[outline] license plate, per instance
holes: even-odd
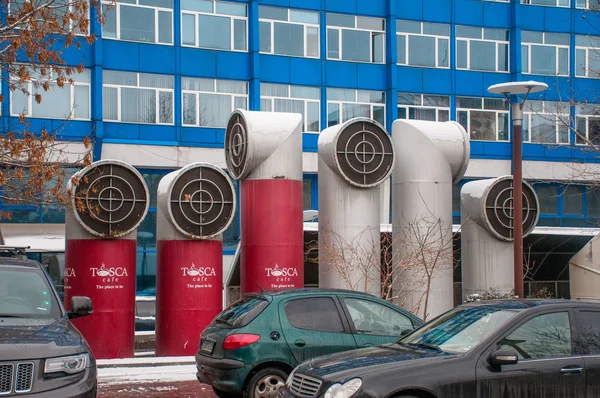
[[[214,342],[207,340],[202,340],[200,350],[211,354],[214,348]]]

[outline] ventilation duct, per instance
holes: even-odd
[[[592,301],[596,302],[600,301],[600,291],[598,287],[600,279],[600,238],[597,234],[577,254],[573,256],[569,262],[570,295],[571,299],[578,300]]]
[[[173,172],[162,178],[158,186],[157,209],[157,273],[156,356],[189,356],[196,353],[198,337],[202,331],[222,309],[223,254],[222,234],[232,222],[235,214],[236,198],[233,184],[223,170],[211,164],[195,163]]]
[[[364,291],[379,296],[381,292],[380,229],[380,185],[390,176],[394,163],[394,148],[391,138],[384,128],[375,121],[367,118],[355,118],[344,123],[330,127],[321,132],[318,142],[319,226],[319,286],[330,288],[341,288]]]
[[[97,358],[110,358],[133,357],[134,349],[134,327],[136,280],[136,231],[146,216],[149,205],[149,193],[144,179],[132,165],[116,160],[103,160],[94,163],[78,172],[70,179],[68,189],[72,197],[72,208],[66,211],[66,245],[64,278],[65,305],[69,309],[72,296],[88,296],[93,300],[94,314],[72,321],[85,337]]]
[[[278,290],[303,287],[304,279],[304,253],[303,230],[302,115],[289,113],[259,112],[236,110],[232,114],[228,123],[225,139],[225,153],[228,170],[234,179],[240,180],[241,253],[240,260],[242,293],[264,290]]]
[[[397,158],[392,176],[393,258],[393,269],[394,275],[393,294],[399,304],[427,320],[453,308],[452,203],[452,185],[463,177],[470,159],[470,145],[468,135],[462,126],[455,122],[436,122],[397,120],[392,124],[393,140]]]
[[[461,222],[462,284],[463,298],[471,294],[481,294],[492,288],[500,293],[507,294],[514,292],[514,260],[513,243],[514,239],[513,204],[513,181],[512,176],[503,176],[498,178],[481,180],[466,183],[461,190]],[[537,224],[539,216],[539,201],[535,191],[529,183],[523,182],[523,237],[529,236]]]

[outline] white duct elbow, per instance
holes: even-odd
[[[225,152],[227,168],[232,177],[237,180],[248,179],[252,180],[261,179],[285,179],[302,180],[302,115],[294,113],[284,113],[247,111],[238,109],[231,114],[225,134]]]
[[[168,174],[160,180],[157,192],[157,205],[161,214],[157,222],[157,240],[164,240],[187,239],[191,240],[200,239],[220,239],[222,233],[226,230],[233,220],[236,206],[236,198],[234,186],[225,172],[220,168],[208,163],[194,163]]]

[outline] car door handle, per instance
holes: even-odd
[[[583,370],[583,368],[577,365],[571,365],[573,366],[569,366],[561,368],[560,372],[562,373],[560,374],[568,375],[581,373]]]
[[[301,339],[297,340],[294,343],[296,346],[301,348],[305,346],[306,344],[307,343],[303,340],[299,340]]]

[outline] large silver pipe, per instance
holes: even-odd
[[[598,289],[600,278],[600,236],[596,235],[578,253],[573,256],[569,262],[570,295],[571,299],[578,300],[592,301],[596,302],[600,301],[600,289]]]
[[[381,291],[380,233],[380,205],[381,201],[380,186],[390,176],[395,158],[393,144],[389,135],[384,128],[372,119],[364,118],[355,118],[344,123],[330,127],[321,132],[318,143],[319,162],[318,166],[319,204],[319,287],[352,289],[380,295]]]
[[[392,126],[394,146],[397,154],[397,159],[392,176],[393,266],[396,274],[393,287],[396,302],[425,319],[437,316],[453,307],[452,208],[452,185],[463,177],[470,159],[470,147],[469,136],[462,126],[455,122],[437,122],[396,120]]]

